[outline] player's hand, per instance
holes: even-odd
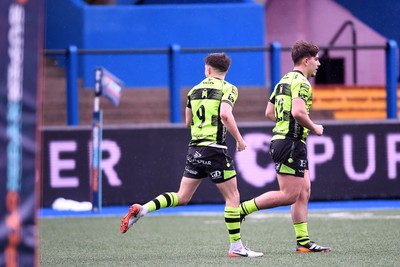
[[[236,149],[239,153],[240,152],[246,149],[247,146],[244,140],[243,139],[239,141],[237,141],[236,145]]]
[[[321,136],[323,134],[323,130],[324,130],[323,126],[318,124],[315,124],[313,131],[313,133],[319,136]]]

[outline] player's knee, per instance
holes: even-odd
[[[230,194],[231,195],[225,196],[225,204],[230,207],[239,207],[240,203],[240,195],[238,190],[235,191]]]
[[[287,193],[286,194],[286,205],[291,205],[295,203],[299,197],[300,195],[300,193],[296,192],[289,192]]]
[[[303,191],[299,197],[299,199],[301,199],[303,201],[308,201],[310,197],[311,192],[309,191],[311,190],[306,190],[308,191]]]

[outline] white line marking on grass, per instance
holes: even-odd
[[[352,213],[354,212],[331,212],[333,213],[322,214],[320,213],[310,214],[310,216],[314,217],[331,219],[346,220],[364,220],[368,219],[373,220],[400,220],[400,214],[398,215],[385,215],[377,214],[370,212]]]
[[[332,220],[391,220],[400,220],[400,214],[397,215],[389,214],[386,215],[376,214],[372,212],[335,212],[319,213],[313,212],[309,213],[309,217],[314,218],[318,218]],[[246,223],[256,222],[267,219],[272,218],[277,218],[290,219],[291,217],[290,213],[272,213],[262,212],[257,214],[253,214],[246,217]]]

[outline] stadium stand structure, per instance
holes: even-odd
[[[335,86],[319,86],[313,93],[313,109],[316,111],[331,111],[334,119],[386,119],[386,90],[384,86],[372,86],[368,87],[364,86]],[[398,98],[398,105],[400,104],[400,100]],[[399,96],[400,90],[399,89],[398,94]]]
[[[395,19],[398,15],[400,11],[400,5],[398,0],[385,0],[383,3],[379,1],[371,0],[354,0],[350,1],[346,0],[334,0],[338,3],[344,7],[355,16],[362,21],[384,36],[396,40],[400,45],[400,31],[398,30],[400,26],[400,20]]]
[[[107,8],[82,6],[79,0],[47,0],[47,21],[46,48],[51,49],[63,49],[71,43],[80,48],[101,49],[109,48],[120,49],[131,47],[141,49],[151,47],[164,47],[176,40],[185,47],[194,47],[198,43],[196,38],[187,38],[187,34],[183,36],[179,35],[181,22],[174,24],[169,12],[175,12],[173,16],[190,16],[190,5],[184,5],[179,9],[171,9],[170,5],[164,5],[161,10],[159,6],[153,10],[151,3],[160,1],[152,0],[144,1],[147,5],[139,5],[137,9],[129,8],[124,5],[112,7],[113,12],[119,12],[120,16],[114,16],[118,19],[135,18],[137,25],[143,25],[139,29],[146,29],[145,34],[137,35],[130,25],[126,30],[128,35],[119,27],[116,32],[113,24],[98,24],[100,18],[107,20]],[[135,60],[129,60],[123,64],[119,63],[110,56],[104,56],[112,71],[128,83],[119,107],[115,107],[107,101],[102,101],[101,107],[104,111],[104,124],[161,123],[169,123],[169,98],[165,55],[161,59],[153,58],[149,64],[138,61],[140,68],[134,65]],[[366,87],[335,85],[317,85],[314,92],[314,101],[311,116],[315,119],[386,119],[386,91],[384,86]],[[262,57],[252,54],[256,60],[251,60],[238,58],[230,74],[239,80],[240,96],[235,108],[235,116],[239,122],[264,121],[264,114],[269,88],[262,87],[266,71]],[[55,64],[56,60],[46,59],[43,104],[43,125],[67,125],[65,69]],[[93,82],[93,66],[101,64],[96,61],[99,57],[95,56],[89,61],[90,56],[85,56],[85,60],[80,59],[79,103],[79,113],[80,125],[90,125],[93,107],[93,90],[87,90]],[[244,37],[218,41],[214,43],[212,38],[199,46],[223,46],[228,43],[238,47],[245,45],[259,46],[264,45],[264,28],[260,26],[249,33],[239,20],[230,30],[235,32],[242,30],[241,34],[234,35]],[[248,0],[229,1],[221,0],[221,2],[242,2],[240,6],[226,5],[233,14],[237,8],[242,14],[245,8],[252,19],[259,21],[251,25],[262,25],[263,12],[261,8],[251,4]],[[187,86],[198,79],[198,70],[188,68],[195,55],[182,55],[183,69],[185,69],[183,86]],[[170,27],[162,28],[169,34],[160,34],[160,23],[152,21],[153,27],[145,27],[150,14],[162,21],[171,21]],[[240,86],[248,81],[247,73],[240,70],[248,68],[244,63],[252,62],[252,69],[258,71],[250,85]],[[145,69],[152,69],[143,73],[158,73],[159,77],[149,77],[140,73],[125,70]],[[212,5],[202,6],[203,13],[196,11],[197,16],[205,15],[214,10]],[[189,32],[202,29],[200,24],[194,22],[184,29]],[[185,106],[186,94],[189,88],[181,87],[181,107]],[[153,70],[155,65],[161,65],[162,69]],[[63,35],[56,34],[60,28],[63,29]],[[63,57],[56,57],[61,66]],[[165,39],[160,46],[160,35]],[[133,81],[138,83],[131,91]],[[184,7],[186,12],[177,12]],[[191,0],[196,3],[204,1]],[[161,18],[162,10],[166,12]],[[131,2],[119,0],[118,2]],[[180,2],[171,0],[172,3]],[[217,19],[214,23],[221,22]]]
[[[101,107],[103,111],[103,125],[147,123],[169,123],[169,95],[168,88],[161,88],[145,89],[135,88],[134,90],[124,89],[120,105],[117,108],[105,99],[101,99]],[[46,126],[62,126],[67,125],[66,100],[66,86],[65,69],[58,66],[54,60],[47,59],[44,70],[43,113],[43,124]],[[248,87],[240,90],[240,96],[235,108],[235,115],[238,121],[263,121],[267,95],[269,89],[260,87]],[[84,89],[82,81],[80,79],[78,92],[79,96],[79,111],[80,125],[90,125],[92,120],[94,92],[91,90]],[[182,119],[184,115],[184,109],[186,102],[186,95],[189,89],[184,87],[181,91],[181,95]]]
[[[320,120],[341,119],[347,120],[380,119],[386,119],[386,90],[384,86],[365,86],[319,85],[314,88],[311,118]],[[169,97],[168,88],[140,89],[135,88],[134,90],[124,90],[120,106],[116,107],[104,99],[101,103],[101,107],[104,111],[104,125],[119,124],[154,123],[169,123]],[[67,125],[66,102],[66,91],[65,69],[57,66],[53,60],[47,58],[45,68],[45,73],[43,103],[43,125],[50,126]],[[240,88],[240,96],[234,111],[238,122],[244,122],[265,121],[264,115],[269,88],[259,87]],[[84,89],[81,81],[79,87],[79,109],[80,125],[91,125],[94,94],[92,90]],[[185,107],[186,94],[190,88],[185,88],[181,90],[182,107]],[[400,107],[400,99],[397,103]],[[182,109],[182,119],[184,114]]]
[[[342,119],[352,120],[363,119],[386,119],[386,92],[384,86],[368,87],[364,86],[320,85],[315,88],[313,98],[313,107],[310,116],[319,120]],[[101,101],[101,107],[104,112],[104,125],[148,123],[169,123],[169,97],[168,88],[141,89],[136,88],[132,90],[124,90],[120,106],[115,107],[105,99]],[[43,124],[47,126],[62,126],[67,124],[66,103],[66,84],[64,68],[59,67],[50,59],[46,59],[43,104]],[[234,111],[238,122],[251,122],[265,121],[264,115],[269,88],[259,87],[245,87],[240,89],[240,96]],[[91,125],[94,94],[92,90],[84,89],[80,81],[79,90],[79,107],[80,125]],[[185,107],[186,95],[189,89],[184,87],[181,91],[182,107]],[[182,109],[182,119],[185,114]],[[400,89],[398,95],[400,96]]]

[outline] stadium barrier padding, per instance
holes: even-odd
[[[307,142],[312,189],[311,200],[335,200],[400,198],[400,135],[397,121],[379,121],[346,122],[332,121],[323,122],[325,136],[310,135]],[[190,133],[183,125],[115,127],[105,127],[103,134],[103,157],[102,161],[103,175],[103,205],[126,205],[135,202],[143,203],[166,191],[177,191],[182,176]],[[42,194],[41,205],[48,208],[56,198],[62,197],[79,201],[90,201],[89,176],[90,128],[82,127],[63,127],[59,128],[44,128],[43,133],[43,155]],[[234,139],[228,138],[230,152],[235,161],[238,175],[238,185],[242,200],[249,199],[264,192],[277,189],[277,184],[274,166],[268,153],[272,127],[270,123],[239,124],[248,146],[244,152],[236,152]],[[205,179],[192,199],[192,203],[222,203],[223,199],[210,180]]]

